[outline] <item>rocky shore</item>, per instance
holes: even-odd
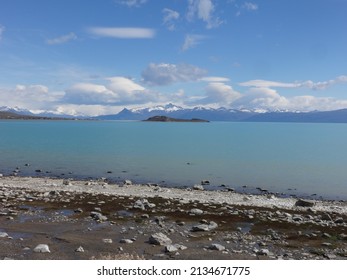
[[[25,177],[4,177],[0,178],[0,259],[313,259],[347,259],[347,203],[343,201],[324,201],[277,197],[272,194],[255,195],[235,193],[232,189],[213,191],[205,191],[203,186],[199,185],[187,189],[165,188],[155,184],[137,185],[128,180],[121,184],[109,184],[104,180],[79,181],[75,180]]]

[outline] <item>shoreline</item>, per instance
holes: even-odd
[[[290,197],[282,198],[269,194],[256,195],[239,193],[226,190],[211,191],[161,187],[155,184],[137,185],[127,180],[122,184],[110,184],[102,180],[77,180],[45,178],[2,176],[0,180],[0,237],[0,258],[29,259],[102,259],[106,256],[136,256],[142,259],[296,259],[347,259],[347,201],[304,200]],[[151,245],[150,236],[158,233],[163,234],[170,240],[169,244]],[[34,253],[35,244],[48,243],[52,253]],[[75,252],[79,246],[83,246],[84,252]]]

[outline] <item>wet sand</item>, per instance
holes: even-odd
[[[255,195],[235,193],[227,189],[218,191],[166,188],[155,185],[110,184],[102,180],[84,181],[43,178],[19,177],[0,177],[0,259],[147,259],[347,259],[347,203],[343,201],[325,201],[311,200],[299,207],[297,198],[280,198],[271,194]],[[46,244],[49,248],[50,253],[39,253],[34,250],[38,244]],[[153,242],[152,236],[162,232],[167,239]]]

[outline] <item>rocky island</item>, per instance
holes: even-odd
[[[210,122],[207,120],[199,119],[195,118],[189,119],[185,119],[173,118],[165,116],[152,116],[154,117],[150,117],[147,119],[143,121],[160,122]]]

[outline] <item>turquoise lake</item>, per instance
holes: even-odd
[[[86,178],[91,177],[95,178],[104,177],[115,181],[129,179],[141,183],[153,182],[171,186],[191,186],[203,180],[209,180],[212,186],[226,185],[243,191],[242,186],[247,185],[249,189],[261,188],[280,193],[319,197],[330,199],[347,199],[347,124],[266,123],[213,122],[209,123],[167,123],[112,121],[0,121],[0,174],[9,175],[19,166],[21,176],[29,175]],[[39,168],[42,172],[36,173]]]

